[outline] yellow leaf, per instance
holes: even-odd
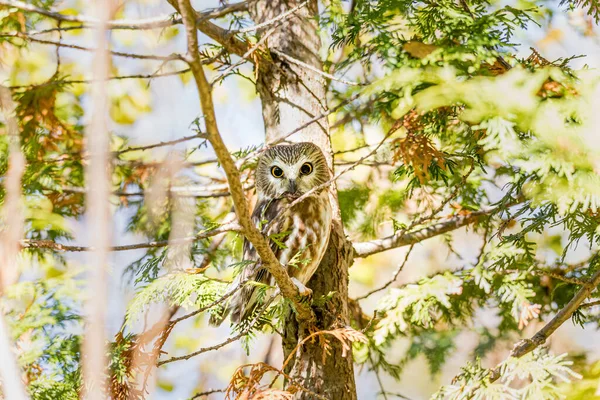
[[[407,52],[412,56],[418,58],[424,58],[439,48],[437,46],[417,41],[409,41],[403,45],[403,49]]]

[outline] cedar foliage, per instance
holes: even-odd
[[[384,132],[395,131],[376,154],[362,163],[369,169],[368,179],[342,177],[339,184],[340,206],[347,234],[357,243],[391,234],[409,234],[453,218],[483,212],[467,230],[479,237],[475,258],[462,258],[460,268],[439,272],[409,284],[390,283],[376,301],[373,317],[363,313],[365,299],[351,300],[353,329],[332,330],[335,339],[317,337],[326,353],[329,340],[340,340],[348,350],[352,344],[356,363],[399,379],[407,363],[422,355],[436,375],[456,348],[457,335],[474,331],[479,339],[468,365],[434,394],[435,399],[519,399],[592,398],[600,372],[598,363],[587,361],[585,355],[555,355],[543,346],[519,358],[509,357],[498,366],[486,364],[486,354],[511,348],[532,321],[550,321],[599,270],[600,188],[597,149],[588,143],[593,134],[594,95],[600,76],[595,70],[570,68],[571,59],[545,60],[535,49],[528,57],[517,57],[515,32],[546,21],[546,1],[528,1],[510,5],[494,1],[462,1],[355,0],[348,4],[339,0],[324,0],[318,20],[326,42],[328,74],[353,79],[356,86],[332,79],[328,90],[330,107],[343,104],[330,118],[336,161],[344,165],[367,153],[363,126],[376,125]],[[14,64],[5,68],[17,108],[21,147],[28,163],[22,179],[25,214],[25,241],[20,255],[21,279],[3,293],[2,303],[30,396],[35,399],[77,399],[82,390],[80,349],[85,293],[82,269],[57,249],[43,243],[68,243],[75,239],[69,221],[82,218],[84,207],[84,101],[87,77],[72,63],[61,63],[48,79],[46,70],[19,54],[48,54],[48,49],[32,44],[27,32],[68,25],[39,14],[3,4],[0,8],[0,48]],[[240,236],[232,231],[219,239],[209,237],[177,245],[149,247],[125,269],[124,281],[137,292],[126,307],[123,326],[106,349],[110,353],[106,376],[112,398],[143,398],[147,383],[139,377],[169,357],[161,352],[176,323],[148,338],[136,323],[153,304],[165,303],[180,321],[192,319],[204,330],[208,314],[218,314],[227,298],[226,282],[248,263],[239,260]],[[175,172],[128,143],[128,138],[112,131],[114,206],[130,215],[126,229],[159,244],[177,234],[175,213],[184,210],[190,234],[204,233],[225,224],[231,205],[217,165],[197,157],[195,149],[202,146],[202,118],[197,118],[181,136],[199,134],[184,155],[183,169]],[[283,386],[284,369],[260,363],[238,368],[225,392],[230,397],[291,399],[295,392],[311,390],[289,377]],[[270,287],[254,282],[244,282],[260,286],[260,296],[266,305],[250,320],[233,327],[233,334],[250,353],[256,336],[278,332],[294,305],[286,298],[269,299]],[[130,80],[131,92],[121,91],[111,97],[111,117],[119,124],[130,124],[151,110],[145,80]],[[211,42],[200,49],[203,58],[213,57],[215,72],[254,80],[254,73],[239,68],[227,69],[234,62],[223,48]],[[247,185],[251,189],[258,147],[232,150]],[[600,322],[598,308],[579,304],[570,317],[575,324],[593,331]],[[597,20],[600,7],[596,1],[561,1],[557,13],[579,6]],[[252,26],[245,11],[220,18],[220,25],[234,29]],[[8,137],[0,135],[0,173],[7,173]],[[207,196],[182,197],[166,188],[195,186]],[[411,343],[403,356],[392,358],[390,351],[401,338]],[[493,325],[476,324],[480,312],[496,315]],[[253,32],[235,34],[242,41],[255,44],[260,38]],[[48,0],[31,3],[54,11],[61,3]],[[452,254],[454,237],[445,232],[443,246]],[[161,40],[172,41],[179,33],[167,27]],[[176,71],[182,66],[174,62],[160,66],[162,72]],[[269,54],[267,47],[252,57],[257,65]],[[577,246],[585,249],[585,257],[572,261]],[[327,297],[311,299],[316,307],[329,301]],[[590,305],[600,294],[594,290],[587,301]],[[122,74],[117,63],[111,69],[116,77]],[[186,83],[190,73],[179,74]]]

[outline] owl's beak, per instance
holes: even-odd
[[[289,184],[287,192],[290,194],[296,194],[297,192],[297,188],[296,181],[292,179],[290,179],[289,178],[288,183]]]

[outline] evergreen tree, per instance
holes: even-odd
[[[143,0],[126,5],[48,0],[0,0],[1,126],[0,337],[0,398],[64,399],[93,398],[140,399],[150,397],[167,366],[188,363],[201,354],[225,352],[228,345],[240,341],[252,360],[259,360],[255,343],[267,336],[281,336],[283,362],[239,363],[225,386],[209,390],[200,381],[191,398],[268,399],[357,399],[356,367],[364,366],[374,373],[381,388],[371,398],[403,397],[385,390],[386,375],[399,380],[408,363],[424,356],[433,375],[441,372],[467,332],[477,338],[469,359],[454,379],[435,386],[434,399],[590,399],[597,395],[600,367],[588,354],[555,354],[546,344],[559,327],[572,323],[592,332],[600,323],[600,213],[599,143],[597,139],[598,70],[573,67],[576,56],[550,61],[533,48],[525,55],[518,34],[548,24],[554,14],[583,9],[583,35],[591,35],[600,17],[600,4],[595,1],[487,1],[249,0],[200,11],[188,0],[167,0],[170,12],[157,16]],[[312,301],[303,300],[268,245],[282,238],[265,238],[249,219],[256,161],[264,149],[287,140],[316,142],[324,151],[335,174],[328,184],[336,210],[328,250],[310,283]],[[256,285],[263,304],[250,319],[232,326],[229,338],[203,343],[173,339],[183,324],[210,336],[209,315],[218,315],[233,293],[227,285],[250,261],[240,259],[242,237],[249,239],[278,283],[278,297],[268,285],[246,280],[238,285]],[[131,126],[152,111],[153,82],[175,76],[198,94],[198,115],[176,139],[135,144],[117,128]],[[215,98],[231,81],[238,91],[249,83],[260,101],[265,140],[247,149],[225,144]],[[139,251],[120,279],[136,294],[123,305],[121,329],[105,338],[108,297],[109,254]],[[413,282],[402,279],[420,246],[434,237],[445,262],[433,272]],[[134,244],[120,243],[122,232],[112,232],[110,211],[127,218],[126,232],[146,239]],[[142,42],[158,43],[166,51],[138,52]],[[75,53],[94,57],[89,72]],[[87,233],[82,239],[72,226],[81,221]],[[187,146],[185,152],[158,152],[176,145]],[[155,17],[134,20],[135,8]],[[160,379],[162,391],[174,389]],[[351,269],[370,276],[363,281]]]

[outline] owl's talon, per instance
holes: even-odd
[[[312,295],[312,291],[311,289],[307,287],[297,279],[293,277],[291,279],[294,284],[297,288],[299,292],[299,295],[303,297],[311,297]]]

